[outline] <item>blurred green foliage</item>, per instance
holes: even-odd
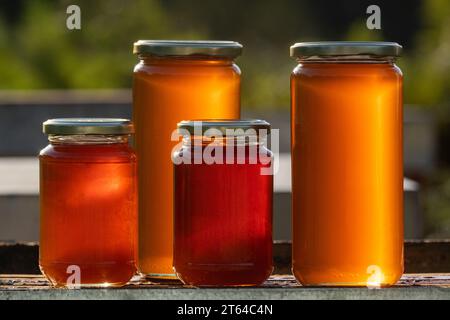
[[[366,9],[373,1],[365,0],[330,1],[326,0],[243,1],[239,0],[128,0],[0,0],[0,89],[69,89],[130,88],[132,70],[138,59],[132,55],[132,43],[139,39],[211,39],[240,41],[245,46],[243,55],[237,61],[243,72],[242,102],[245,108],[289,108],[289,76],[296,62],[289,58],[289,46],[298,41],[341,40],[375,40],[396,41],[404,46],[405,54],[398,62],[405,76],[405,104],[416,104],[437,112],[441,128],[450,124],[450,0],[441,0],[377,1],[382,13],[382,30],[367,30],[366,25]],[[433,177],[425,198],[429,234],[439,236],[450,233],[450,173],[444,171]],[[82,13],[82,31],[71,31],[66,28],[66,8],[72,4],[80,5]],[[450,139],[449,133],[441,145],[445,145]],[[450,150],[446,154],[450,160]]]
[[[130,75],[135,59],[131,53],[132,44],[135,39],[145,38],[150,32],[154,38],[175,37],[190,37],[189,31],[180,33],[172,27],[168,16],[157,1],[134,1],[132,6],[127,2],[118,0],[98,1],[79,1],[82,12],[82,31],[71,31],[66,28],[66,9],[72,1],[55,1],[33,0],[26,1],[19,21],[7,27],[0,19],[0,75],[0,88],[5,89],[81,88],[107,88],[130,87]]]
[[[303,1],[287,0],[282,3],[275,1],[229,1],[137,0],[126,1],[116,0],[79,1],[57,0],[0,0],[0,13],[0,89],[87,88],[119,88],[131,86],[131,71],[137,60],[131,53],[131,45],[137,39],[224,39],[241,41],[245,46],[244,55],[237,61],[243,71],[243,105],[248,108],[289,108],[289,75],[296,62],[288,57],[288,47],[296,41],[319,40],[390,40],[402,42],[405,46],[405,57],[398,61],[405,74],[405,102],[430,106],[448,104],[450,87],[450,2],[446,0],[406,1],[395,5],[388,1],[381,1],[383,31],[368,30],[365,25],[367,1]],[[80,5],[82,12],[82,31],[71,31],[66,28],[66,7],[71,4]]]
[[[450,1],[446,0],[430,0],[424,2],[423,11],[423,27],[416,35],[417,39],[415,49],[407,55],[401,65],[404,65],[407,72],[405,78],[405,83],[407,102],[427,106],[445,105],[448,107],[450,100]]]

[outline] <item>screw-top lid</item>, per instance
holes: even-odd
[[[303,58],[314,56],[354,56],[358,55],[381,56],[394,56],[392,57],[400,56],[402,51],[402,46],[394,42],[373,42],[369,41],[365,42],[353,41],[326,41],[322,42],[305,42],[297,43],[290,47],[290,57]]]
[[[217,129],[224,135],[231,134],[226,130],[234,130],[241,129],[245,131],[248,129],[252,129],[256,130],[265,129],[268,131],[270,130],[270,125],[267,121],[255,119],[256,120],[221,120],[194,120],[182,121],[178,123],[178,129],[183,129],[188,131],[192,135],[197,134],[198,130],[203,134],[210,129]]]
[[[228,58],[235,58],[240,55],[241,55],[243,46],[237,42],[231,41],[190,41],[168,40],[138,40],[134,45],[133,53],[138,55],[159,56],[193,56],[197,55],[202,56],[208,56]]]
[[[62,118],[58,119],[52,119],[48,120],[43,123],[43,133],[50,135],[125,135],[134,133],[134,127],[131,121],[127,119],[103,118]]]

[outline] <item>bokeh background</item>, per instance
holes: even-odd
[[[289,46],[298,41],[341,40],[375,40],[396,41],[404,46],[404,55],[398,62],[405,76],[405,181],[407,232],[409,238],[450,238],[450,0],[364,1],[287,0],[283,1],[195,0],[93,0],[0,0],[0,240],[25,241],[38,239],[38,183],[36,154],[46,143],[39,125],[48,118],[62,116],[130,116],[132,70],[138,60],[131,52],[133,42],[139,39],[199,39],[234,40],[244,44],[244,54],[237,61],[243,72],[242,107],[244,115],[268,119],[276,127],[281,129],[282,141],[281,151],[289,161],[289,75],[296,63],[289,56]],[[286,165],[283,177],[279,177],[276,201],[276,236],[281,239],[289,237],[289,173]],[[72,4],[80,5],[82,14],[82,29],[74,32],[66,28],[66,8]],[[366,29],[366,8],[372,4],[380,5],[382,30]]]

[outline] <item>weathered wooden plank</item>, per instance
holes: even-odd
[[[0,275],[0,291],[19,290],[52,289],[48,281],[42,275]],[[405,274],[395,286],[399,288],[412,287],[431,287],[450,288],[450,273],[446,274]],[[189,286],[184,286],[178,281],[169,281],[162,283],[155,283],[136,277],[124,288],[129,289],[147,288],[152,289],[164,289],[189,288]],[[292,275],[272,275],[260,288],[300,288],[302,287],[295,279]]]
[[[41,274],[38,266],[39,256],[39,246],[35,243],[0,243],[0,274],[6,274],[4,273],[15,274]]]
[[[450,272],[450,240],[425,240],[421,241],[407,241],[405,244],[405,273],[437,273]]]
[[[405,273],[445,273],[450,272],[450,240],[426,240],[422,241],[405,241]],[[24,243],[20,244],[10,243],[0,243],[0,274],[39,274],[38,261],[38,253],[39,249],[37,243]],[[274,261],[276,274],[289,274],[291,266],[291,242],[276,242],[274,246]]]

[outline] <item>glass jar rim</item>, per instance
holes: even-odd
[[[135,42],[133,48],[133,53],[142,56],[157,56],[161,57],[168,56],[199,56],[218,57],[234,59],[242,54],[243,47],[240,43],[232,41],[198,41],[176,40],[140,40]]]
[[[290,56],[299,59],[304,59],[310,57],[329,57],[352,56],[383,57],[397,57],[401,55],[402,51],[402,46],[394,42],[361,41],[323,41],[321,42],[302,42],[294,44],[290,48]]]
[[[208,130],[212,129],[216,130],[225,136],[233,135],[234,136],[246,135],[246,130],[251,129],[257,131],[262,130],[266,130],[268,134],[270,130],[270,123],[264,120],[258,119],[201,119],[197,120],[185,120],[178,123],[177,127],[179,131],[187,131],[191,135],[201,135],[205,134]]]
[[[134,128],[133,124],[129,119],[111,118],[59,118],[57,119],[49,119],[43,123],[43,133],[50,135],[129,135],[134,133]]]

